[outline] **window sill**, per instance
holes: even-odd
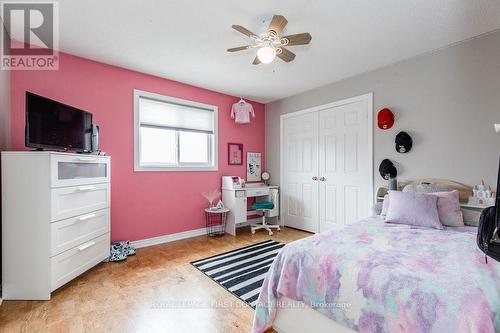
[[[193,172],[200,171],[198,172],[213,171],[218,171],[218,166],[209,167],[205,166],[201,167],[172,167],[150,166],[135,166],[134,168],[134,172]]]

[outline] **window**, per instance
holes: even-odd
[[[134,90],[135,116],[135,171],[174,171],[217,170],[217,107],[141,91]]]

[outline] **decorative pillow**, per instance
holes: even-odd
[[[410,185],[406,185],[403,189],[403,192],[409,192],[424,193],[445,192],[450,190],[447,185],[433,184],[408,184]]]
[[[389,206],[389,194],[386,194],[384,197],[382,205],[382,210],[380,215],[383,217],[384,217],[388,214],[387,213]]]
[[[437,207],[437,201],[438,197],[434,195],[428,195],[420,193],[410,192],[389,191],[389,198],[390,204],[387,213],[386,222],[388,223],[403,224],[415,226],[439,229],[444,229],[439,219]]]
[[[463,215],[460,208],[459,197],[459,191],[453,190],[454,191],[444,192],[428,193],[428,195],[433,195],[438,197],[437,206],[439,218],[442,225],[455,227],[460,226],[464,226],[464,222]]]
[[[377,202],[373,205],[372,210],[373,216],[376,216],[381,215],[382,207],[382,202]]]

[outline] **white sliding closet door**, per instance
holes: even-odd
[[[372,166],[370,162],[371,156],[369,149],[371,142],[369,135],[370,130],[368,120],[368,114],[367,101],[363,100],[319,111],[319,182],[320,232],[325,231],[335,226],[353,223],[366,216],[371,204],[369,195],[371,178]]]
[[[333,227],[353,223],[369,215],[373,199],[372,112],[372,93],[308,110],[282,116],[281,123],[282,138],[281,149],[281,179],[282,207],[281,218],[285,225],[296,228],[313,232],[325,231]]]
[[[318,164],[318,113],[308,113],[306,114],[285,118],[283,124],[283,162],[282,160],[283,182],[281,185],[282,197],[282,218],[288,226],[312,232],[318,232],[318,217],[319,213],[318,206],[318,182],[312,179],[317,176]]]

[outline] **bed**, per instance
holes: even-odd
[[[271,327],[281,333],[312,331],[321,332],[326,331],[338,333],[365,332],[475,332],[479,333],[500,332],[500,263],[490,259],[486,264],[484,254],[477,248],[475,240],[477,228],[473,227],[447,227],[441,230],[386,223],[379,217],[372,217],[351,225],[335,229],[288,244],[281,251],[271,267],[263,285],[256,309],[253,332],[260,333]]]

